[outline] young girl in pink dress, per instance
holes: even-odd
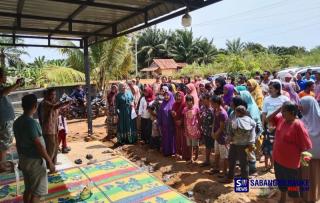
[[[193,96],[187,94],[186,98],[186,102],[187,106],[185,107],[183,111],[184,123],[185,134],[187,142],[187,145],[190,149],[191,160],[190,163],[192,163],[197,160],[198,156],[199,148],[199,141],[201,137],[200,128],[200,111],[198,107],[194,105],[194,100]],[[195,153],[195,157],[193,157],[194,151]]]

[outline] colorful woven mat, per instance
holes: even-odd
[[[184,196],[178,193],[148,173],[143,171],[138,167],[123,157],[115,157],[99,163],[88,166],[63,170],[48,176],[48,187],[49,191],[48,195],[43,198],[44,202],[57,203],[66,203],[85,202],[102,203],[106,202],[129,203],[137,202],[150,203],[185,203],[192,202]],[[18,203],[22,202],[22,197],[17,195],[15,178],[14,174],[8,174],[8,175],[0,177],[0,202],[11,203]],[[88,187],[92,190],[90,195],[84,199],[80,194],[84,187]],[[23,181],[21,175],[19,183],[19,192],[21,195],[24,189]]]
[[[159,203],[166,202],[178,203],[187,202],[192,202],[186,198],[182,195],[174,191],[169,187],[161,182],[151,175],[147,173],[142,172],[137,174],[98,186],[108,198],[112,202],[122,203],[135,202],[155,202]]]
[[[106,183],[135,174],[141,172],[140,168],[139,168],[126,159],[120,157],[116,157],[93,165],[82,167],[80,167],[81,171],[93,182],[97,185],[105,184]]]

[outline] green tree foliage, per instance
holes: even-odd
[[[22,65],[21,55],[27,55],[28,53],[22,48],[16,48],[16,47],[0,45],[0,67],[5,69],[6,65],[17,67],[15,66]],[[0,37],[0,42],[4,44],[12,43],[12,39],[10,38],[4,37]],[[20,38],[16,39],[16,43],[21,43],[23,42]]]
[[[144,68],[149,66],[154,58],[172,58],[179,62],[205,64],[209,63],[213,61],[218,52],[216,48],[213,44],[213,40],[209,40],[205,38],[194,38],[192,30],[182,29],[184,30],[177,30],[174,32],[162,30],[155,28],[146,28],[138,37],[138,63],[140,68]]]
[[[267,48],[262,45],[258,43],[250,42],[246,42],[248,43],[245,43],[244,47],[244,51],[249,51],[255,54],[265,52],[267,51]]]
[[[89,50],[91,72],[92,78],[96,82],[98,89],[104,92],[107,86],[109,79],[118,79],[125,78],[129,73],[132,70],[133,64],[131,45],[130,39],[124,36],[115,39],[92,45]],[[68,67],[84,72],[83,52],[78,49],[61,49],[61,53],[67,56],[66,60]],[[71,42],[67,42],[69,46],[75,46]]]
[[[243,50],[245,47],[245,43],[240,41],[242,40],[239,38],[236,39],[231,40],[227,40],[226,44],[227,50],[228,53],[233,54],[240,54]]]

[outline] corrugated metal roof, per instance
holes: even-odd
[[[139,71],[143,72],[151,72],[156,70],[160,68],[158,67],[147,67],[149,68],[144,68]]]
[[[177,69],[178,66],[176,62],[172,59],[153,59],[153,63],[157,65],[160,69]]]
[[[67,37],[89,38],[89,42],[93,43],[97,41],[109,39],[133,32],[183,14],[186,8],[185,1],[179,0],[2,0],[0,3],[0,32],[4,35],[15,33],[15,35],[27,35],[58,37]],[[221,0],[190,0],[189,10],[192,11],[217,2]]]

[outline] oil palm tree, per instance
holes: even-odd
[[[182,62],[193,63],[195,60],[195,51],[197,48],[197,44],[193,37],[193,35],[192,30],[189,31],[185,29],[186,30],[177,30],[173,35],[173,43],[171,52],[171,56],[177,61]]]
[[[14,66],[15,66],[22,63],[21,56],[25,54],[28,55],[28,53],[21,48],[20,49],[15,47],[9,46],[0,45],[0,64],[1,68],[5,68],[6,67],[6,63],[11,65]],[[4,37],[0,37],[0,42],[6,44],[11,43],[11,39]],[[17,39],[17,43],[22,43],[22,41],[21,39]]]
[[[245,47],[245,43],[240,41],[242,40],[239,38],[232,40],[227,40],[226,45],[228,53],[236,54],[240,54],[241,52]]]

